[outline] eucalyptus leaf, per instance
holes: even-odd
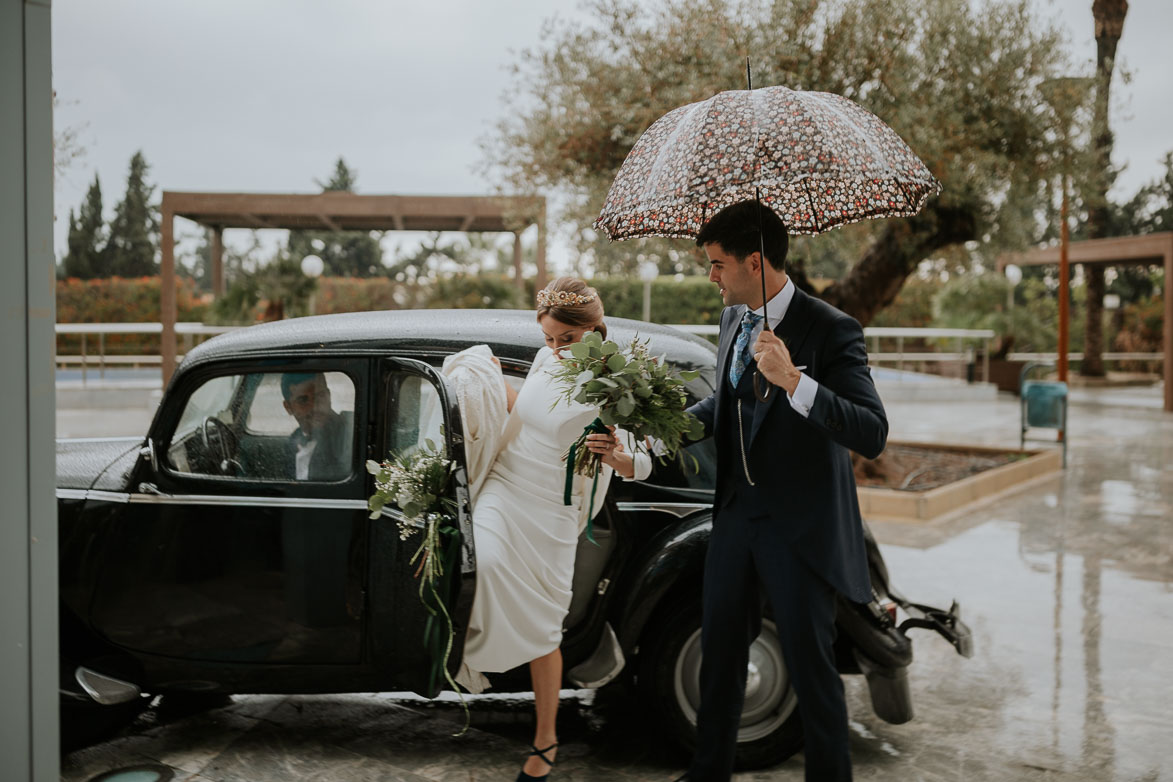
[[[570,348],[570,352],[572,356],[578,359],[587,359],[590,355],[590,345],[584,342],[579,342],[571,345]]]
[[[604,342],[601,345],[603,355],[609,355],[617,353],[620,347],[614,342],[609,340]]]
[[[617,372],[623,369],[628,363],[626,358],[622,354],[616,353],[607,358],[607,367],[613,372]]]
[[[630,394],[626,394],[618,400],[617,409],[621,416],[629,416],[635,410],[635,402]]]
[[[679,373],[679,377],[686,382],[690,382],[697,379],[700,374],[698,370],[684,370]]]

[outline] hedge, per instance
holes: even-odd
[[[58,323],[123,323],[158,322],[161,318],[161,282],[159,277],[115,278],[84,280],[73,278],[56,281],[56,319]],[[209,299],[198,296],[191,280],[176,280],[177,319],[182,322],[202,322],[209,305]],[[110,354],[158,354],[158,337],[154,335],[130,334],[111,334],[105,336],[105,351]],[[82,335],[58,335],[57,340],[57,355],[78,355],[81,350]],[[96,353],[99,337],[87,334],[87,353]]]
[[[400,282],[387,278],[321,278],[313,301],[316,314],[413,308],[530,308],[534,299],[533,280],[527,280],[523,291],[518,290],[509,276],[489,274],[459,274],[430,281]],[[57,281],[57,323],[159,322],[161,281],[156,276],[130,279],[116,278],[85,280],[73,278]],[[717,324],[723,306],[717,288],[706,277],[663,277],[651,282],[651,318],[654,322],[676,324]],[[641,319],[644,282],[628,278],[605,278],[589,281],[601,294],[608,316]],[[211,306],[211,296],[199,296],[190,280],[176,281],[178,320],[184,322],[204,322]],[[105,352],[112,354],[158,354],[158,338],[154,335],[106,335]],[[80,354],[81,335],[60,335],[56,347],[60,355]],[[87,336],[87,352],[97,351],[97,336]],[[261,321],[267,304],[262,301],[252,316]]]

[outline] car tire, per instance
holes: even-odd
[[[688,603],[671,610],[645,634],[640,655],[639,687],[642,700],[664,729],[665,737],[690,754],[696,747],[696,712],[699,702],[701,616],[699,605]],[[738,769],[753,769],[776,765],[802,749],[803,734],[796,696],[790,682],[773,622],[763,619],[762,631],[750,649],[750,672],[735,760]]]

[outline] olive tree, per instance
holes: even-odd
[[[753,64],[754,86],[775,85],[834,92],[858,102],[890,124],[924,160],[944,188],[915,218],[882,220],[794,243],[791,271],[798,284],[809,287],[804,261],[809,259],[838,277],[821,295],[865,323],[896,296],[908,275],[924,260],[965,242],[981,242],[990,252],[1035,241],[1057,143],[1054,120],[1040,103],[1037,85],[1065,69],[1061,35],[1033,14],[1028,0],[990,0],[976,5],[964,0],[778,0],[592,0],[583,6],[584,18],[548,20],[541,44],[518,55],[504,117],[483,143],[486,170],[514,191],[556,190],[565,200],[563,219],[573,227],[577,251],[590,256],[598,272],[630,272],[637,252],[651,253],[679,268],[700,256],[686,241],[647,240],[611,245],[589,229],[616,172],[642,131],[670,109],[726,90],[745,88],[745,58]]]

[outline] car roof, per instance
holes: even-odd
[[[180,368],[184,370],[216,360],[283,354],[373,354],[403,352],[415,354],[448,354],[475,344],[488,344],[498,356],[528,361],[545,342],[532,310],[472,309],[422,309],[344,313],[296,318],[250,326],[212,338],[189,351]],[[700,368],[714,365],[716,348],[710,342],[677,328],[628,319],[607,317],[608,337],[623,345],[635,338],[646,339],[653,354],[664,354],[682,368]]]

